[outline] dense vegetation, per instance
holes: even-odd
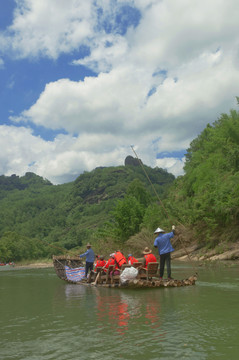
[[[25,259],[35,259],[61,253],[64,249],[68,250],[77,249],[89,241],[97,242],[100,235],[103,240],[106,235],[116,239],[124,240],[129,236],[138,232],[146,207],[153,199],[151,187],[139,166],[132,165],[103,168],[97,168],[90,172],[86,172],[78,177],[74,182],[56,186],[32,173],[28,173],[22,177],[14,175],[8,177],[0,175],[0,261],[15,261]],[[146,168],[160,195],[163,199],[169,186],[174,180],[174,176],[161,169],[146,167]],[[123,202],[127,202],[131,213],[127,217],[128,224],[121,230],[122,220],[118,215],[127,210]]]
[[[171,217],[176,219],[185,225],[193,227],[198,240],[204,245],[210,247],[214,247],[220,242],[234,241],[239,240],[239,129],[239,112],[235,110],[231,110],[229,114],[222,114],[220,118],[211,125],[208,125],[197,138],[193,140],[186,154],[185,175],[176,179],[173,187],[167,200],[167,205],[170,210]]]
[[[141,166],[135,163],[130,165],[104,168],[100,167],[79,176],[74,182],[56,186],[31,172],[20,178],[14,174],[10,177],[0,176],[0,261],[19,260],[30,258],[50,257],[54,253],[61,253],[63,249],[72,253],[81,250],[89,240],[97,251],[107,251],[114,246],[121,246],[142,249],[142,244],[147,242],[152,243],[152,232],[158,225],[169,230],[174,222],[186,237],[186,230],[193,230],[192,238],[208,248],[217,246],[219,242],[235,241],[239,240],[239,111],[231,110],[229,114],[222,114],[220,118],[212,124],[207,126],[197,138],[193,140],[186,154],[185,175],[176,178],[162,169],[143,166],[152,184],[150,184]]]

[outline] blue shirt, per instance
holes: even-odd
[[[154,242],[154,247],[155,245],[158,249],[159,255],[165,254],[170,252],[174,251],[174,250],[170,241],[170,239],[174,237],[174,233],[172,232],[164,234],[165,233],[159,233],[159,234],[156,238]]]
[[[95,259],[95,255],[93,250],[90,247],[86,252],[78,256],[81,257],[79,258],[86,257],[86,262],[90,262],[93,263]]]

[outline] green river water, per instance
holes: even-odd
[[[0,322],[1,333],[0,340],[0,360],[57,360],[100,359],[104,360],[119,359],[170,359],[226,359],[230,360],[239,359],[239,265],[235,263],[225,265],[221,264],[197,268],[199,277],[195,286],[175,288],[129,290],[125,289],[113,289],[67,284],[57,277],[53,268],[43,269],[0,269],[0,307],[1,311]],[[189,264],[172,262],[173,277],[182,278],[192,275],[197,266]]]

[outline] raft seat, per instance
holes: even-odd
[[[117,282],[117,285],[120,281],[120,278],[121,270],[117,269],[115,269],[115,265],[114,264],[114,268],[110,275],[111,280],[111,284],[116,284]],[[117,273],[117,274],[115,273],[116,271]]]
[[[91,270],[88,279],[88,281],[86,282],[90,283],[95,281],[98,274],[99,274],[98,281],[99,282],[101,282],[102,267],[97,267],[95,271]]]
[[[135,264],[134,262],[132,266],[135,268],[138,268],[143,266],[143,263],[141,262],[135,262]]]
[[[111,279],[110,275],[113,270],[114,270],[115,266],[116,265],[109,265],[109,266],[106,272],[103,270],[102,269],[100,280],[101,280],[101,284],[102,283],[108,284],[111,283]]]
[[[120,276],[124,269],[132,266],[129,264],[122,264],[120,271],[119,269],[115,269],[114,267],[114,270],[111,275],[111,284],[116,284],[117,282],[117,285],[120,281]],[[117,271],[117,274],[114,273],[114,271]]]
[[[138,276],[141,279],[146,279],[148,280],[153,278],[151,277],[159,277],[158,271],[159,263],[157,262],[149,262],[146,270],[144,267],[140,272]]]
[[[128,268],[132,266],[131,264],[123,264],[121,267],[120,271],[122,272],[125,268]]]

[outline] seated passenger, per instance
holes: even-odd
[[[104,271],[107,272],[107,268],[108,269],[110,265],[115,265],[114,254],[113,252],[111,255],[110,253],[110,257],[106,263],[103,268]]]
[[[115,262],[116,266],[116,270],[117,268],[120,269],[122,265],[127,263],[127,261],[125,257],[121,251],[119,250],[117,250],[114,255]]]
[[[154,254],[152,254],[152,250],[151,250],[147,247],[146,246],[143,252],[144,258],[143,266],[146,270],[147,269],[148,263],[153,262],[157,262],[157,260]]]
[[[99,256],[99,260],[97,260],[95,267],[95,272],[97,268],[100,267],[104,267],[106,263],[106,261],[105,261],[103,256],[101,256],[103,255]]]
[[[139,261],[135,258],[134,258],[132,254],[129,254],[128,257],[128,264],[133,265],[133,263],[137,262]]]

